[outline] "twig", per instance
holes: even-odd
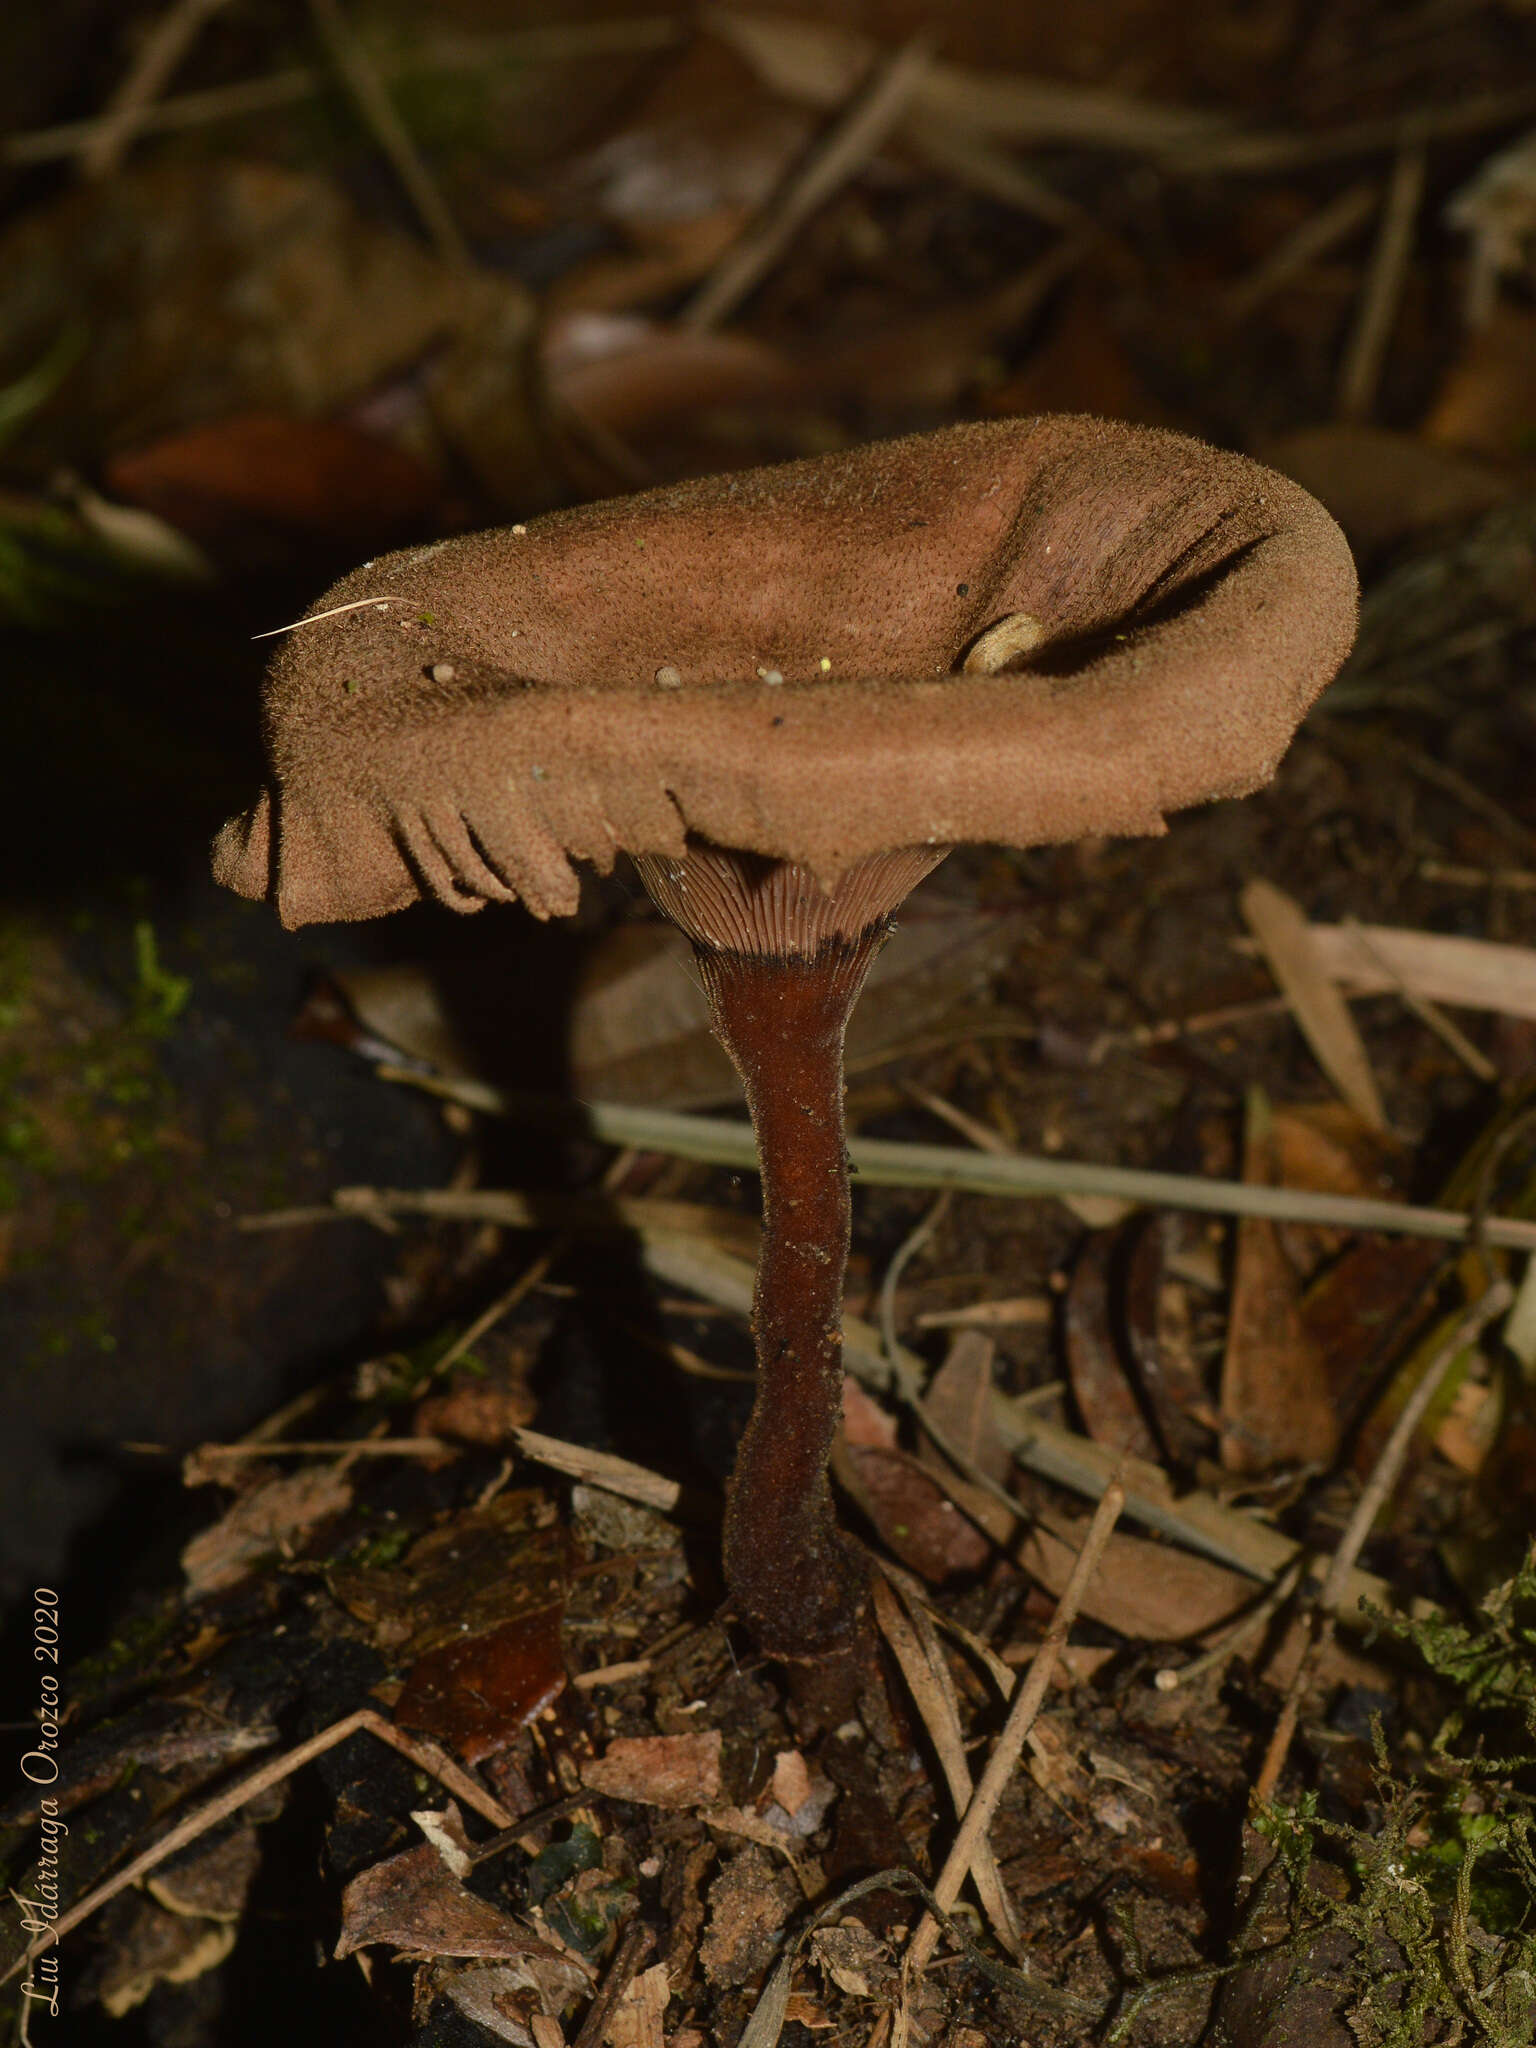
[[[1280,290],[1364,226],[1379,204],[1380,190],[1374,183],[1357,183],[1334,197],[1298,224],[1238,283],[1225,294],[1220,311],[1230,328],[1240,325]]]
[[[371,1733],[444,1784],[450,1792],[501,1831],[514,1826],[513,1817],[484,1787],[432,1740],[407,1734],[374,1710],[363,1707],[245,1776],[189,1815],[59,1917],[48,1933],[34,1941],[0,1978],[2,1985],[27,1967],[36,1957],[94,1914],[100,1907],[270,1787],[282,1782],[306,1764],[360,1732]]]
[[[1061,244],[1062,252],[1070,250],[1072,267],[1084,255],[1091,239],[1103,235],[1087,210],[1021,166],[1008,152],[984,136],[952,122],[912,117],[903,126],[902,141],[936,170],[980,193],[1048,225],[1075,232],[1073,241]]]
[[[1397,317],[1412,255],[1413,240],[1425,185],[1426,157],[1422,144],[1400,149],[1384,203],[1379,231],[1356,323],[1341,368],[1337,406],[1338,417],[1349,422],[1368,419],[1374,409],[1385,352]]]
[[[208,20],[227,0],[176,0],[145,37],[127,73],[79,146],[79,167],[83,177],[103,179],[115,172],[128,146],[145,125],[146,116]]]
[[[1260,1634],[1283,1605],[1294,1595],[1304,1576],[1305,1558],[1298,1557],[1275,1581],[1268,1591],[1207,1649],[1185,1665],[1162,1667],[1155,1675],[1154,1683],[1159,1691],[1172,1691],[1188,1685],[1228,1662],[1244,1644]]]
[[[1472,95],[1439,105],[1342,125],[1312,134],[1260,133],[1196,136],[1171,151],[1165,165],[1170,171],[1187,174],[1266,174],[1318,165],[1346,158],[1401,152],[1443,138],[1480,133],[1516,122],[1536,108],[1536,87],[1526,82],[1511,88]]]
[[[892,55],[822,140],[797,175],[771,199],[763,213],[725,253],[718,266],[680,313],[678,323],[684,329],[703,330],[721,323],[754,290],[809,217],[864,166],[877,151],[908,106],[932,61],[931,39],[919,33]]]
[[[1038,1714],[1071,1627],[1123,1507],[1126,1496],[1118,1482],[1112,1481],[1103,1494],[1056,1610],[1052,1626],[1010,1704],[1007,1718],[963,1819],[952,1848],[932,1889],[937,1910],[948,1914],[959,1896],[977,1849],[990,1827],[998,1804],[1015,1769],[1025,1741]],[[939,1925],[931,1909],[921,1920],[909,1946],[903,1967],[904,1997],[929,1960],[938,1937]]]
[[[1429,1407],[1455,1361],[1514,1300],[1514,1291],[1507,1281],[1499,1280],[1491,1286],[1430,1359],[1381,1451],[1336,1549],[1317,1599],[1315,1631],[1292,1677],[1252,1793],[1254,1806],[1270,1805],[1297,1725],[1301,1700],[1318,1658],[1333,1639],[1344,1591],[1362,1548],[1400,1474],[1413,1439]]]
[[[1229,1029],[1235,1025],[1290,1014],[1290,1001],[1283,995],[1275,995],[1227,1005],[1183,1018],[1171,1018],[1102,1034],[1093,1044],[1089,1053],[1090,1064],[1096,1064],[1114,1050],[1155,1047],[1174,1042],[1182,1037]]]
[[[684,1497],[681,1485],[627,1459],[573,1444],[522,1427],[510,1432],[521,1454],[531,1460],[601,1489],[667,1513],[675,1511]]]
[[[241,1462],[245,1460],[292,1455],[341,1457],[380,1456],[427,1457],[456,1454],[458,1447],[441,1438],[431,1436],[369,1439],[254,1441],[202,1444],[189,1455],[189,1461]],[[152,1447],[132,1445],[126,1448],[145,1449]]]
[[[433,177],[398,112],[381,75],[343,15],[338,0],[308,0],[316,28],[340,78],[362,118],[394,170],[439,255],[452,265],[466,269],[472,264],[472,255]]]
[[[440,1377],[468,1353],[477,1342],[512,1311],[545,1278],[551,1267],[567,1248],[562,1238],[532,1261],[509,1287],[488,1306],[431,1366],[428,1378]]]
[[[636,1974],[654,1939],[651,1928],[641,1921],[631,1924],[621,1939],[603,1982],[586,2015],[572,2048],[596,2048],[604,2038],[615,2008]]]
[[[690,27],[681,17],[660,16],[558,25],[477,36],[461,35],[441,38],[404,58],[375,60],[383,76],[534,64],[556,64],[612,55],[642,54],[672,46],[685,39]],[[231,84],[159,99],[139,111],[133,130],[139,136],[178,131],[274,111],[317,97],[327,86],[326,74],[314,66],[296,66]],[[0,141],[0,160],[17,165],[49,161],[82,153],[103,128],[103,116],[20,133]]]
[[[1363,925],[1350,914],[1341,921],[1365,952],[1391,980],[1399,1000],[1485,1085],[1496,1085],[1500,1078],[1498,1070],[1438,1006],[1412,989],[1386,958]]]
[[[1484,868],[1425,860],[1419,865],[1419,875],[1424,880],[1442,884],[1491,889],[1500,888],[1524,892],[1536,890],[1536,871],[1512,868]]]

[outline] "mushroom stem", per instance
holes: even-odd
[[[742,1077],[760,1155],[764,1231],[753,1306],[759,1386],[728,1493],[724,1532],[724,1573],[739,1613],[766,1652],[790,1659],[814,1657],[852,1642],[867,1595],[867,1571],[859,1547],[836,1527],[826,1466],[842,1409],[841,1309],[851,1215],[845,1134],[843,1048],[846,1023],[890,921],[883,918],[852,938],[830,937],[810,955],[774,957],[698,946],[699,963],[717,1032]]]

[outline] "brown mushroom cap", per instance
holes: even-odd
[[[215,873],[245,895],[274,898],[285,924],[376,916],[430,893],[460,910],[519,897],[540,917],[576,908],[574,857],[608,870],[617,851],[680,857],[689,837],[804,865],[828,886],[859,860],[894,849],[978,841],[1027,846],[1092,835],[1160,833],[1166,811],[1255,789],[1271,776],[1298,720],[1341,663],[1355,631],[1356,579],[1346,542],[1328,514],[1298,486],[1246,459],[1167,432],[1060,416],[969,425],[774,468],[691,482],[381,558],[348,576],[326,596],[280,646],[266,690],[271,792],[216,840]]]

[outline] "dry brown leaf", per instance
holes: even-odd
[[[1204,1558],[1150,1540],[1117,1532],[1111,1538],[1100,1570],[1084,1599],[1082,1613],[1133,1640],[1179,1642],[1224,1624],[1256,1598],[1254,1581]],[[1016,1548],[1016,1562],[1047,1591],[1058,1597],[1065,1588],[1089,1523],[1059,1519],[1049,1527],[1038,1523]]]
[[[718,1803],[722,1794],[720,1730],[716,1729],[696,1734],[614,1739],[601,1757],[585,1761],[581,1768],[582,1782],[591,1790],[641,1804],[684,1809],[707,1807]]]
[[[322,1522],[345,1511],[351,1504],[354,1489],[335,1465],[315,1465],[285,1477],[268,1480],[238,1498],[219,1521],[190,1540],[181,1555],[188,1599],[197,1599],[232,1587],[273,1554],[289,1554]]]
[[[1314,494],[1336,518],[1358,552],[1370,554],[1419,532],[1472,518],[1503,500],[1514,487],[1508,474],[1478,459],[1400,432],[1357,423],[1336,422],[1309,428],[1258,445],[1257,455]]]
[[[1327,1464],[1336,1450],[1341,1420],[1326,1364],[1309,1332],[1302,1311],[1302,1279],[1288,1255],[1280,1227],[1264,1219],[1242,1218],[1237,1227],[1233,1281],[1221,1386],[1221,1461],[1229,1471],[1259,1473],[1284,1464]],[[1244,1180],[1255,1185],[1282,1185],[1273,1116],[1266,1101],[1256,1090],[1250,1099],[1245,1137]]]
[[[992,1553],[991,1543],[916,1458],[903,1450],[846,1444],[836,1456],[833,1470],[894,1556],[928,1583],[938,1585],[951,1578],[981,1571]]]
[[[668,1972],[664,1963],[658,1963],[634,1976],[618,2000],[601,2038],[607,2048],[664,2048],[663,2019],[671,1994]]]
[[[439,480],[418,460],[375,436],[335,420],[304,420],[271,413],[250,413],[185,430],[110,459],[104,472],[110,489],[221,554],[267,537],[323,537],[330,545],[383,548],[433,524],[442,494]]]
[[[963,1453],[973,1467],[1000,1484],[1008,1477],[1013,1464],[996,1431],[993,1404],[993,1367],[996,1345],[980,1331],[971,1330],[954,1337],[942,1365],[929,1382],[923,1396],[922,1409],[947,1441]],[[919,1460],[930,1468],[947,1469],[947,1462],[925,1435],[918,1449]]]
[[[1257,877],[1246,885],[1241,895],[1241,910],[1323,1071],[1341,1095],[1369,1124],[1384,1129],[1386,1120],[1368,1053],[1313,937],[1313,929],[1299,905],[1273,884]]]
[[[364,1870],[346,1886],[342,1898],[341,1929],[333,1954],[339,1959],[374,1943],[421,1955],[496,1958],[535,1956],[559,1959],[559,1952],[518,1925],[508,1914],[472,1893],[448,1872],[435,1846],[425,1842]]]

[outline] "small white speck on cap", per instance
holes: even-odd
[[[654,676],[655,683],[663,688],[674,689],[682,686],[683,678],[677,667],[669,663],[657,667]]]
[[[759,666],[756,671],[757,677],[766,684],[773,685],[783,684],[784,678],[782,672],[777,669]]]
[[[449,683],[455,678],[456,670],[452,663],[440,662],[432,665],[430,672],[431,678],[435,683]]]
[[[829,656],[822,656],[819,660],[819,668],[822,674],[830,673],[833,664]]]

